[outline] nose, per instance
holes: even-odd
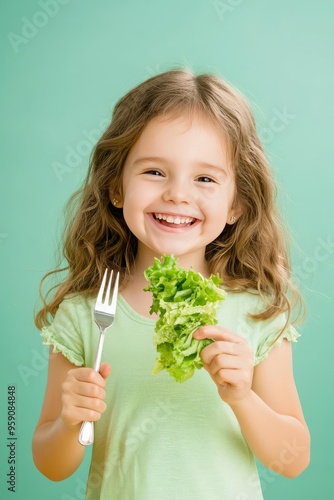
[[[192,199],[192,192],[191,187],[186,180],[181,178],[171,179],[165,187],[164,191],[163,196],[164,201],[171,202],[175,204],[189,204]]]

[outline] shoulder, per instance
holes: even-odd
[[[74,314],[79,312],[82,313],[87,313],[91,311],[94,304],[94,299],[91,297],[87,297],[82,295],[76,294],[71,294],[66,296],[65,296],[63,300],[60,304],[56,314],[63,314],[67,312],[71,312]]]
[[[250,290],[246,292],[239,292],[227,289],[226,290],[226,297],[222,305],[222,309],[226,315],[226,313],[237,313],[238,315],[247,316],[250,314],[256,314],[263,310],[265,306],[264,302],[256,290]]]
[[[262,312],[266,307],[266,302],[256,291],[250,290],[249,292],[235,293],[227,290],[227,295],[218,313],[218,321],[220,325],[229,329],[242,336],[247,340],[254,352],[254,364],[261,362],[268,354],[272,347],[281,343],[283,338],[295,342],[299,336],[293,326],[287,323],[287,318],[285,313],[281,313],[275,317],[265,320],[253,320],[250,315]]]
[[[234,292],[230,290],[226,290],[226,297],[218,311],[217,316],[219,325],[227,328],[244,337],[245,337],[252,345],[259,336],[260,323],[253,320],[249,315],[251,314],[255,314],[261,310],[261,300],[259,294],[251,291],[247,292]]]
[[[79,330],[82,324],[91,319],[94,305],[93,298],[88,298],[84,296],[76,294],[71,294],[64,297],[57,310],[49,328],[55,328],[60,329],[71,328],[75,330]]]

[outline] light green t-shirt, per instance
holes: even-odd
[[[106,410],[95,426],[95,439],[87,488],[87,500],[259,500],[263,498],[254,457],[241,432],[238,422],[229,406],[220,399],[215,384],[204,369],[197,370],[193,377],[182,384],[177,383],[165,370],[154,376],[151,372],[156,358],[156,349],[152,341],[155,321],[138,315],[119,294],[115,322],[106,334],[102,360],[112,364],[112,372],[107,383]],[[93,316],[94,301],[77,296],[63,300],[58,310],[52,325],[42,331],[45,344],[54,346],[54,351],[60,352],[76,365],[93,366],[99,335]],[[285,324],[284,314],[270,321],[256,322],[247,318],[247,312],[260,311],[263,305],[259,297],[248,293],[237,294],[229,293],[218,312],[219,324],[245,337],[254,351],[254,364],[259,363],[268,353],[268,346]],[[295,342],[299,334],[290,325],[282,336]]]

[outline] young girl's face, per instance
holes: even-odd
[[[227,143],[222,133],[205,117],[198,115],[190,117],[186,115],[176,118],[156,117],[150,121],[143,131],[139,139],[131,149],[125,163],[123,173],[123,197],[121,201],[125,220],[130,230],[138,238],[138,256],[145,256],[149,266],[154,256],[159,257],[164,253],[177,255],[183,263],[188,260],[195,267],[203,267],[206,246],[219,236],[232,215],[238,216],[237,208],[233,204],[235,193],[234,177],[227,153]]]

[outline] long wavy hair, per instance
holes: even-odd
[[[111,122],[93,150],[87,177],[81,189],[75,193],[68,202],[62,254],[67,264],[47,273],[41,281],[40,294],[44,305],[36,315],[35,322],[38,329],[50,323],[50,317],[54,317],[60,303],[67,294],[81,294],[88,297],[96,294],[105,268],[110,267],[121,272],[121,285],[125,285],[131,274],[137,251],[137,240],[127,227],[121,210],[113,206],[110,199],[110,192],[122,193],[122,170],[128,154],[150,120],[157,116],[174,117],[186,113],[200,112],[210,119],[227,136],[236,185],[236,197],[242,209],[242,214],[235,224],[226,226],[222,232],[206,249],[206,257],[211,273],[220,273],[226,287],[233,293],[252,291],[259,294],[265,300],[265,308],[260,313],[251,315],[254,320],[266,320],[286,311],[288,324],[292,309],[297,305],[302,306],[302,298],[291,280],[287,235],[276,207],[276,185],[260,140],[257,134],[255,121],[249,105],[243,96],[218,76],[207,74],[194,75],[190,70],[177,69],[165,72],[148,79],[130,91],[115,105]],[[44,296],[42,290],[43,281],[52,275],[61,276],[66,273]]]

